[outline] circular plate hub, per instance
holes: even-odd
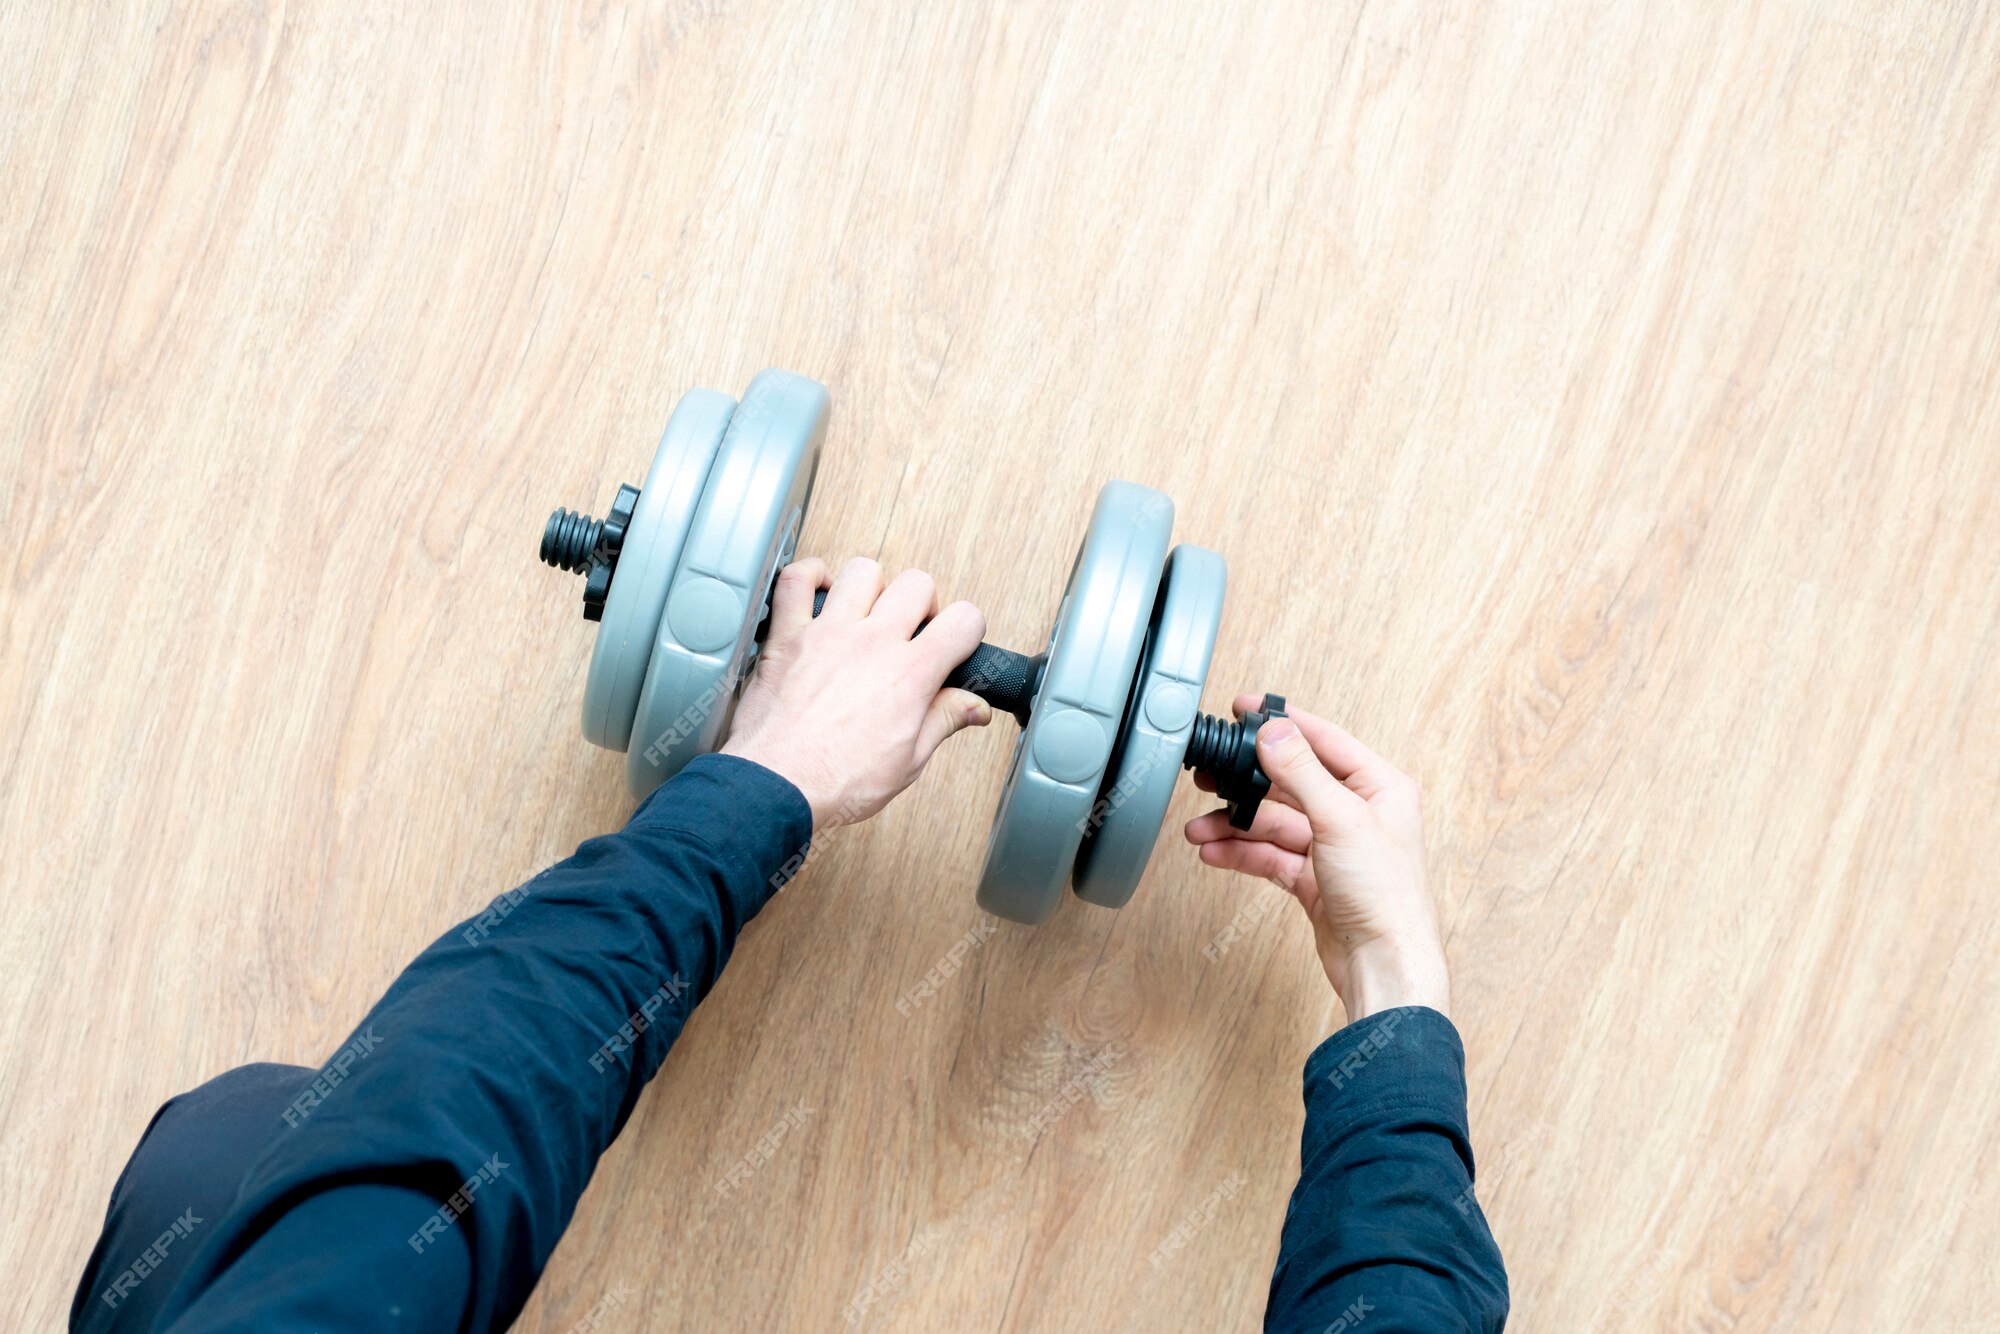
[[[739,689],[755,654],[754,629],[763,618],[775,573],[793,554],[809,499],[829,412],[828,390],[816,381],[783,371],[767,370],[755,377],[729,421],[670,581],[639,699],[628,751],[627,783],[634,796],[645,796],[697,754],[713,749],[726,732]]]
[[[1073,888],[1080,899],[1115,909],[1127,903],[1141,880],[1176,785],[1193,727],[1219,627],[1226,588],[1226,566],[1219,554],[1185,544],[1172,551],[1107,778],[1092,809],[1074,867]]]
[[[1102,489],[1051,633],[1047,662],[1028,723],[1018,740],[989,841],[978,894],[981,907],[1000,916],[1030,924],[1045,921],[1055,910],[1084,835],[1127,704],[1160,581],[1172,525],[1173,503],[1159,491],[1115,480]]]
[[[583,733],[591,743],[620,752],[627,748],[652,649],[676,564],[736,401],[725,394],[696,388],[684,395],[671,415],[639,495],[617,561],[593,651],[583,702]]]

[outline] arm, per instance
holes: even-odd
[[[1462,1047],[1451,1021],[1427,1006],[1385,1010],[1339,1031],[1312,1054],[1305,1069],[1306,1120],[1301,1145],[1301,1174],[1286,1218],[1266,1311],[1266,1328],[1327,1330],[1414,1331],[1499,1330],[1507,1312],[1507,1284],[1500,1254],[1472,1191],[1472,1160],[1466,1116]]]
[[[1266,1312],[1268,1330],[1497,1331],[1504,1326],[1509,1300],[1502,1259],[1474,1195],[1461,1040],[1449,1019],[1449,983],[1434,905],[1425,886],[1420,801],[1414,782],[1332,723],[1296,710],[1259,730],[1259,759],[1273,786],[1249,831],[1232,830],[1223,811],[1197,818],[1186,830],[1205,863],[1267,877],[1296,898],[1312,923],[1318,954],[1350,1021],[1306,1062],[1300,1177],[1286,1218]],[[1238,712],[1255,704],[1248,695],[1237,700]]]
[[[979,641],[984,622],[969,604],[953,604],[913,639],[935,602],[929,579],[912,571],[884,590],[877,567],[864,560],[844,569],[817,621],[809,608],[825,572],[815,561],[790,568],[781,579],[766,659],[744,696],[729,754],[701,757],[650,796],[620,833],[584,842],[575,854],[436,941],[402,973],[342,1050],[361,1051],[336,1086],[303,1097],[170,1298],[159,1327],[177,1330],[352,1328],[490,1329],[506,1326],[526,1301],[593,1172],[698,1001],[715,983],[744,925],[784,883],[815,830],[869,816],[909,783],[947,734],[989,716],[976,697],[940,688],[945,675]]]

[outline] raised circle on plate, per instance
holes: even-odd
[[[1100,772],[1109,752],[1109,738],[1098,720],[1082,709],[1061,709],[1047,718],[1035,732],[1033,742],[1035,759],[1045,773],[1060,782],[1077,783],[1093,778]]]
[[[1176,732],[1192,723],[1196,708],[1191,692],[1183,685],[1176,682],[1162,682],[1152,690],[1146,702],[1146,713],[1150,722],[1163,732]]]
[[[728,585],[714,578],[700,577],[688,581],[675,591],[669,601],[667,613],[673,632],[683,645],[698,652],[714,652],[732,643],[742,631],[744,613],[742,600]]]

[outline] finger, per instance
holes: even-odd
[[[873,559],[855,556],[847,561],[833,580],[821,616],[842,620],[860,620],[873,608],[883,589],[881,567]]]
[[[771,601],[770,628],[766,644],[782,647],[795,638],[812,619],[813,594],[829,582],[830,573],[824,561],[817,558],[806,558],[786,566],[779,574]]]
[[[1410,781],[1404,772],[1371,750],[1338,723],[1302,708],[1288,708],[1285,715],[1296,722],[1327,771],[1364,799]],[[1239,702],[1251,696],[1237,696]]]
[[[1286,793],[1305,816],[1315,837],[1328,838],[1365,806],[1364,799],[1338,781],[1321,762],[1294,719],[1281,716],[1265,723],[1257,732],[1256,743],[1259,765],[1270,778],[1274,790]]]
[[[1209,866],[1255,876],[1268,880],[1295,896],[1299,894],[1309,872],[1309,863],[1305,857],[1278,847],[1274,844],[1226,840],[1202,845],[1199,851],[1200,861]]]
[[[1184,835],[1191,844],[1198,845],[1233,838],[1236,832],[1227,823],[1228,811],[1216,809],[1188,821],[1184,827]]]
[[[1365,799],[1372,798],[1381,792],[1409,781],[1404,772],[1334,722],[1309,712],[1302,711],[1294,716],[1301,730],[1323,763],[1352,790]]]
[[[1275,805],[1296,811],[1300,809],[1296,798],[1278,788],[1274,787],[1263,797],[1262,805]]]
[[[981,641],[986,627],[984,614],[972,603],[960,600],[946,606],[910,641],[917,651],[921,668],[933,685],[940,685],[951,672],[970,657]]]
[[[992,713],[989,705],[971,692],[954,688],[939,690],[928,709],[917,738],[917,757],[920,766],[927,764],[931,756],[946,739],[967,727],[983,726],[991,721]]]
[[[1295,721],[1320,760],[1332,775],[1365,799],[1407,780],[1402,771],[1335,723],[1310,711],[1287,708],[1287,716]],[[1246,694],[1237,696],[1232,705],[1239,715],[1261,705],[1262,696]]]
[[[909,638],[936,609],[936,585],[930,574],[918,569],[904,571],[888,584],[869,614],[871,620],[879,618],[901,638]]]
[[[1301,811],[1266,800],[1260,804],[1249,830],[1239,830],[1230,825],[1228,810],[1212,811],[1189,822],[1185,833],[1190,842],[1200,844],[1228,838],[1274,843],[1296,853],[1304,854],[1310,851],[1312,834],[1309,822]]]

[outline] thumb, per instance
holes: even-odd
[[[1353,811],[1353,804],[1363,804],[1358,796],[1333,777],[1319,759],[1295,722],[1281,715],[1268,721],[1257,731],[1256,742],[1259,763],[1275,788],[1295,803],[1306,816],[1316,837],[1326,838]]]
[[[917,738],[918,763],[926,763],[935,751],[948,737],[969,726],[983,726],[991,721],[992,711],[986,701],[969,691],[956,688],[944,688],[939,691],[928,708]]]

